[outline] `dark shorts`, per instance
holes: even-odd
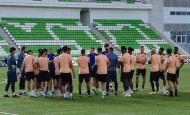
[[[97,70],[93,69],[89,69],[89,77],[91,77],[95,78],[97,76],[97,72],[96,74]]]
[[[125,79],[129,80],[131,75],[131,72],[122,72],[123,76],[123,80],[127,80]]]
[[[8,71],[7,74],[7,82],[10,83],[15,83],[17,80],[17,76],[16,71]]]
[[[131,70],[129,79],[131,79],[129,80],[133,79],[134,71],[135,70]]]
[[[176,76],[178,80],[179,77],[179,69],[176,70]]]
[[[150,75],[150,81],[159,81],[159,71],[157,72],[151,72]]]
[[[61,78],[61,75],[55,75],[55,78],[58,82]]]
[[[176,74],[167,73],[167,80],[169,81],[176,82],[177,80]]]
[[[52,79],[56,79],[55,75],[55,71],[50,71],[49,73],[50,75],[51,80]]]
[[[146,69],[137,69],[136,74],[136,75],[140,76],[138,75],[142,75],[144,78],[146,75]]]
[[[83,81],[84,79],[86,83],[90,81],[89,78],[89,74],[79,74],[79,82],[82,83]]]
[[[160,72],[159,73],[159,78],[163,79],[164,80],[165,80],[165,76],[164,71]]]
[[[115,71],[108,71],[107,78],[107,82],[112,81],[117,81],[117,72]]]
[[[106,82],[107,74],[98,74],[96,78],[96,80],[102,82],[102,83]]]
[[[35,78],[34,73],[35,72],[27,72],[25,73],[26,77],[26,80],[29,81],[30,81]]]
[[[51,81],[50,80],[49,72],[47,71],[41,71],[41,69],[39,75],[40,81],[45,82]]]
[[[68,82],[68,84],[72,84],[72,77],[71,73],[61,73],[60,77],[61,77],[62,86],[65,86]]]

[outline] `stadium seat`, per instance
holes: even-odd
[[[3,38],[1,34],[0,35],[0,59],[1,59],[5,57],[9,54],[9,48],[10,48],[6,42]]]
[[[141,20],[137,20],[135,19],[131,20],[119,19],[95,19],[93,24],[96,29],[107,39],[114,45],[119,48],[119,47],[124,45],[125,46],[129,47],[130,46],[134,48],[135,49],[135,53],[136,53],[140,52],[138,50],[141,45],[145,46],[145,48],[146,52],[150,52],[150,49],[153,48],[157,48],[157,49],[161,47],[166,48],[170,48],[171,46],[167,44],[167,42],[163,40],[146,24]]]
[[[4,21],[1,25],[9,36],[16,44],[18,47],[25,46],[30,47],[30,44],[31,45],[35,46],[36,44],[36,47],[31,47],[33,49],[38,49],[37,47],[41,45],[45,46],[52,45],[62,46],[65,45],[70,45],[68,46],[76,45],[73,50],[90,49],[92,46],[96,48],[100,47],[104,44],[102,40],[98,38],[94,32],[90,29],[90,27],[83,25],[79,22],[79,19],[75,19],[49,18],[10,18],[4,17],[0,19]]]

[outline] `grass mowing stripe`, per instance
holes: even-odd
[[[4,111],[10,113],[16,113],[20,115],[64,115],[105,115],[136,115],[167,115],[165,114],[172,115],[190,115],[190,88],[189,81],[190,83],[189,71],[190,65],[186,65],[182,68],[180,72],[179,85],[179,97],[175,97],[171,98],[161,95],[163,94],[153,95],[148,95],[149,92],[151,92],[151,86],[149,81],[150,73],[150,67],[148,64],[147,68],[147,72],[145,89],[144,93],[140,91],[136,93],[130,98],[126,98],[121,95],[123,92],[122,84],[123,83],[119,82],[120,78],[120,74],[118,74],[119,89],[118,96],[114,96],[114,94],[110,92],[110,96],[106,97],[106,99],[102,101],[101,99],[101,95],[97,96],[93,95],[92,97],[87,97],[85,93],[86,91],[86,85],[84,81],[82,89],[83,95],[82,97],[78,96],[78,77],[73,80],[74,94],[73,94],[76,100],[71,101],[65,100],[61,97],[51,98],[32,98],[28,97],[14,98],[3,98],[5,83],[0,83],[0,111]],[[6,68],[0,68],[0,81],[6,79]],[[16,89],[18,95],[18,90],[19,82],[16,82]],[[75,67],[76,76],[78,76],[78,67]],[[142,84],[142,77],[140,78],[139,88]],[[162,80],[160,80],[161,89],[163,84]],[[11,87],[9,90],[9,94],[11,97]],[[133,79],[135,87],[135,75]]]
[[[15,114],[4,112],[0,112],[0,114],[7,115],[17,115],[19,114]]]

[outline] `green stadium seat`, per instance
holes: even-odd
[[[130,20],[124,19],[95,19],[93,25],[103,36],[111,42],[118,48],[123,45],[129,47],[129,46],[135,48],[136,53],[138,53],[138,50],[141,45],[145,46],[146,52],[149,52],[151,48],[159,48],[161,47],[166,48],[170,46],[171,45],[167,45],[166,46],[167,42],[163,41],[156,32],[155,32],[146,24],[141,20],[131,19]],[[162,44],[164,45],[161,45]]]
[[[104,44],[100,38],[86,25],[82,25],[79,21],[79,19],[73,19],[67,18],[69,19],[61,18],[18,18],[4,17],[0,19],[4,21],[0,26],[4,28],[4,29],[10,37],[16,44],[18,46],[22,46],[27,44],[28,43],[27,47],[34,49],[38,48],[40,43],[36,41],[41,40],[43,44],[41,45],[48,47],[46,48],[50,48],[47,46],[50,45],[54,44],[58,42],[60,46],[59,47],[62,45],[59,43],[67,43],[67,45],[71,46],[74,44],[78,46],[70,48],[74,50],[89,49],[92,47],[92,46],[96,48],[101,47],[103,43]],[[30,45],[29,47],[30,41],[33,46],[31,48]],[[36,43],[36,47],[34,47],[35,45],[35,41]]]

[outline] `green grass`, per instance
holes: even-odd
[[[190,115],[190,99],[189,72],[190,65],[186,65],[182,68],[180,76],[179,97],[175,97],[171,98],[163,96],[162,94],[156,95],[147,95],[151,90],[149,80],[149,68],[147,74],[147,80],[145,88],[145,92],[139,92],[135,94],[130,98],[126,98],[121,96],[122,91],[122,85],[119,81],[119,95],[116,97],[112,94],[104,100],[100,100],[101,96],[88,97],[84,94],[82,98],[77,95],[78,76],[73,82],[74,86],[74,95],[77,100],[70,101],[68,100],[66,101],[59,97],[53,98],[36,98],[24,97],[13,99],[15,98],[4,98],[3,96],[4,92],[4,88],[6,83],[2,83],[6,77],[6,69],[1,67],[0,72],[1,79],[0,88],[1,93],[0,98],[0,115],[1,115],[1,112],[5,112],[14,114],[25,115],[75,115],[73,114],[82,115],[180,115]],[[86,90],[84,84],[83,91],[84,93]],[[76,72],[78,72],[78,68],[76,66]],[[18,87],[18,82],[16,86]]]

